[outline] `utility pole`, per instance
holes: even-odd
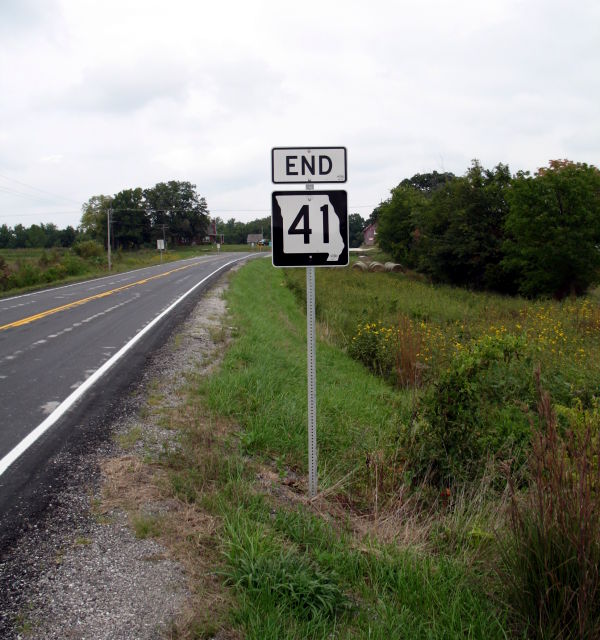
[[[111,215],[112,209],[109,207],[107,214],[107,238],[108,260],[108,270],[110,274],[111,268],[111,231],[110,227],[111,223]]]

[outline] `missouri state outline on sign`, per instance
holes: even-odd
[[[348,242],[347,195],[345,191],[297,191],[295,192],[274,192],[272,200],[272,220],[273,266],[346,266],[348,262]]]

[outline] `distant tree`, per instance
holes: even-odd
[[[223,225],[223,232],[225,236],[225,242],[228,244],[243,244],[246,240],[245,227],[244,223],[237,221],[233,218],[231,218]]]
[[[72,226],[68,226],[63,230],[58,231],[59,239],[59,246],[65,247],[69,247],[73,246],[77,238],[77,232]]]
[[[80,232],[88,238],[101,242],[106,246],[107,242],[107,224],[108,212],[112,203],[113,197],[105,195],[97,195],[91,197],[82,207],[82,215],[79,227]]]
[[[418,228],[420,216],[426,200],[424,194],[408,184],[401,183],[398,187],[392,189],[390,198],[379,205],[378,210],[377,242],[380,248],[389,254],[396,261],[411,267],[416,265],[416,246],[419,236]]]
[[[478,161],[474,160],[464,177],[449,179],[432,193],[417,222],[419,233],[419,269],[430,275],[434,280],[464,286],[510,292],[514,284],[501,263],[503,259],[504,224],[508,213],[508,204],[506,198],[511,182],[511,175],[507,165],[499,164],[492,170],[484,169]]]
[[[15,238],[13,230],[5,224],[0,225],[0,248],[13,248],[14,246]]]
[[[366,225],[364,220],[360,214],[356,213],[353,213],[348,216],[349,236],[349,246],[352,248],[357,248],[361,246],[364,240],[363,231]]]
[[[13,248],[27,248],[27,230],[22,224],[18,224],[14,226],[13,235]]]
[[[25,230],[26,242],[25,246],[28,248],[42,248],[46,246],[46,235],[43,228],[36,224],[34,224]]]
[[[564,160],[555,160],[550,162],[548,167],[540,169],[533,177],[523,171],[517,175],[507,196],[510,204],[510,211],[507,217],[504,267],[516,275],[520,292],[526,296],[549,295],[561,298],[570,294],[579,294],[585,292],[589,286],[600,281],[600,171],[592,165]]]
[[[426,195],[430,195],[439,188],[457,177],[453,173],[449,172],[439,173],[436,171],[423,174],[415,174],[409,179],[404,179],[399,186],[406,187],[410,187],[420,191]]]
[[[43,224],[39,225],[43,232],[45,238],[44,245],[45,248],[49,248],[59,246],[61,246],[60,239],[60,232],[56,224],[52,223]]]
[[[162,237],[164,224],[167,237],[177,244],[190,244],[194,242],[202,242],[207,232],[209,220],[209,212],[205,198],[196,193],[196,185],[189,182],[177,181],[156,183],[154,187],[144,190],[143,194],[148,215],[154,237]]]
[[[111,222],[115,246],[127,249],[137,248],[150,241],[150,219],[146,211],[142,188],[124,190],[116,194],[112,200],[111,207],[112,212]]]

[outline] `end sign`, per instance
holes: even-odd
[[[298,183],[320,183],[324,182],[335,183],[342,183],[347,181],[347,163],[345,147],[319,147],[305,148],[285,147],[272,149],[272,182],[277,184]]]

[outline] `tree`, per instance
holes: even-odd
[[[73,227],[69,225],[63,230],[59,231],[59,242],[60,246],[65,247],[71,247],[75,242],[77,238],[77,231]]]
[[[475,159],[464,177],[450,179],[433,192],[417,221],[420,236],[419,257],[419,268],[437,281],[483,289],[492,289],[509,292],[515,285],[502,265],[503,256],[504,226],[508,210],[507,195],[511,182],[511,176],[507,165],[499,164],[492,170],[485,170]]]
[[[247,235],[245,232],[245,226],[242,222],[236,221],[233,217],[225,223],[224,228],[225,242],[228,244],[240,244],[245,243]]]
[[[196,185],[181,181],[159,182],[153,187],[143,191],[147,211],[152,228],[153,237],[163,237],[163,225],[167,236],[174,242],[178,244],[190,244],[203,241],[208,228],[209,214],[205,198],[199,196],[196,192]]]
[[[26,240],[26,248],[42,248],[46,246],[46,236],[42,227],[38,225],[34,224],[25,230]]]
[[[112,200],[111,207],[112,211],[111,222],[115,246],[128,249],[137,248],[150,241],[150,219],[146,212],[142,189],[138,188],[124,190],[116,194]]]
[[[349,236],[349,244],[350,248],[357,248],[361,246],[364,240],[363,231],[365,224],[364,218],[357,213],[353,213],[348,216]]]
[[[13,248],[25,248],[27,245],[27,230],[22,224],[18,224],[14,226],[13,235]]]
[[[415,245],[419,235],[417,231],[421,211],[425,204],[425,197],[421,192],[409,185],[402,184],[391,190],[391,198],[379,205],[378,210],[377,242],[380,248],[391,255],[394,260],[408,266],[414,266],[416,262]]]
[[[15,238],[13,230],[5,224],[0,225],[0,248],[13,248],[14,246]]]
[[[506,220],[507,239],[504,246],[506,256],[503,262],[505,269],[516,274],[519,291],[526,296],[549,295],[560,298],[570,294],[579,294],[585,292],[589,286],[600,281],[600,171],[592,165],[564,160],[549,161],[549,167],[540,169],[533,177],[523,171],[517,175],[508,194],[510,210]]]
[[[438,189],[452,180],[457,176],[450,172],[439,173],[435,171],[432,172],[423,174],[415,174],[410,179],[406,179],[401,182],[399,186],[406,187],[411,187],[420,191],[426,195],[430,195]]]
[[[82,207],[82,215],[79,227],[80,232],[90,239],[102,242],[106,247],[107,241],[107,223],[108,213],[113,200],[113,196],[101,195],[97,195],[90,198]]]

